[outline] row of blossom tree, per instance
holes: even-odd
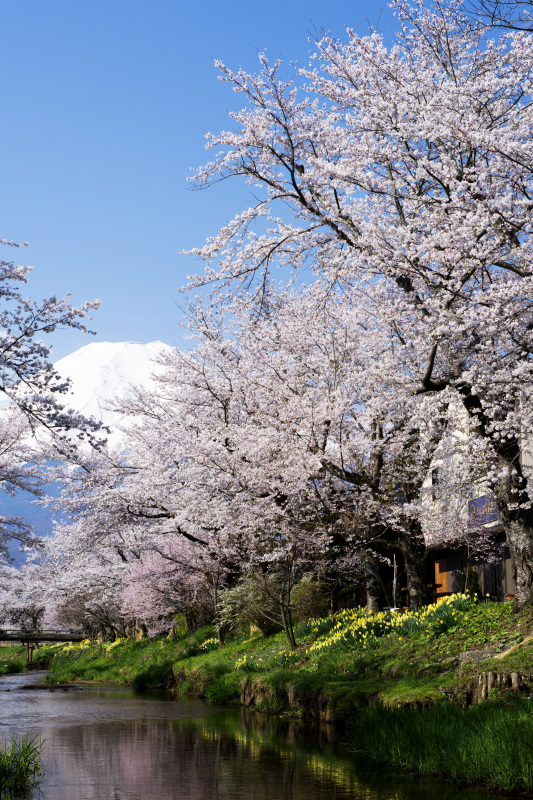
[[[392,4],[401,29],[390,49],[377,32],[362,38],[351,30],[345,43],[326,36],[317,42],[313,66],[284,81],[281,64],[261,57],[261,71],[255,76],[219,65],[224,79],[244,98],[245,109],[232,115],[234,129],[208,138],[216,157],[194,178],[198,187],[241,175],[253,188],[255,202],[195,253],[205,265],[190,287],[216,286],[212,300],[191,302],[188,322],[198,344],[189,352],[168,354],[156,392],[137,392],[119,409],[136,421],[125,432],[125,450],[116,453],[101,445],[70,452],[60,507],[72,517],[47,547],[46,567],[27,567],[45,580],[53,606],[115,625],[137,617],[165,620],[178,609],[192,615],[216,614],[229,588],[246,576],[259,576],[292,644],[291,590],[303,574],[313,572],[331,584],[363,581],[371,608],[377,602],[379,558],[401,557],[413,608],[426,601],[425,557],[429,538],[458,540],[467,535],[459,505],[476,490],[494,492],[512,561],[517,609],[533,601],[533,517],[527,471],[528,443],[532,441],[533,266],[532,262],[533,184],[533,35],[522,25],[494,37],[455,0],[436,0],[430,8],[397,0]],[[439,487],[428,488],[428,473],[436,463],[442,466]]]

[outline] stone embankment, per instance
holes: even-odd
[[[356,681],[349,686],[322,687],[308,686],[304,688],[291,682],[274,685],[262,676],[247,676],[240,682],[240,705],[246,708],[263,712],[310,719],[329,724],[345,725],[360,710],[375,703],[383,703],[383,698],[376,692],[370,693],[358,690]],[[457,685],[442,690],[441,696],[463,707],[483,702],[497,696],[501,697],[508,693],[529,696],[533,693],[533,672],[508,672],[493,670],[480,673],[465,682],[459,676]],[[211,679],[199,671],[187,674],[184,669],[170,675],[166,685],[180,688],[184,679],[188,679],[187,694],[198,697],[206,697]],[[421,700],[398,699],[391,704],[390,698],[385,704],[391,707],[420,709],[435,705],[436,698]]]
[[[380,701],[379,695],[350,692],[349,699],[338,690],[307,691],[303,692],[294,684],[272,687],[261,678],[244,678],[241,684],[240,702],[242,706],[263,711],[306,717],[322,722],[331,723],[340,722],[351,706],[352,715],[358,708]],[[496,696],[501,697],[507,693],[523,695],[529,697],[533,694],[533,672],[501,672],[494,670],[480,673],[465,684],[460,682],[457,687],[451,690],[443,690],[442,695],[464,707],[486,701]],[[421,708],[434,705],[434,701],[427,702],[397,701],[395,707],[412,707]]]
[[[500,693],[508,691],[517,693],[522,692],[530,694],[533,686],[533,673],[503,672],[494,671],[483,672],[472,680],[466,691],[465,696],[466,704],[473,704],[484,701],[492,697],[496,693]]]

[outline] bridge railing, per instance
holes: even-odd
[[[31,629],[27,628],[23,629],[0,629],[0,640],[16,639],[23,640],[30,638],[35,639],[60,641],[79,640],[86,638],[85,632],[61,629]]]

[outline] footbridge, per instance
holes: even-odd
[[[33,649],[38,643],[53,642],[79,642],[86,638],[86,635],[80,631],[53,629],[0,629],[0,643],[17,642],[28,646],[28,665],[31,665],[33,661]]]
[[[0,629],[0,641],[15,641],[25,644],[27,643],[81,641],[86,638],[85,634],[79,631],[50,629]]]

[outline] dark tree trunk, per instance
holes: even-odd
[[[509,547],[512,563],[512,569],[515,586],[514,608],[517,611],[526,606],[533,604],[533,578],[532,567],[533,563],[532,526],[527,524],[523,520],[519,519],[505,524],[506,539]]]
[[[424,538],[418,523],[412,522],[410,534],[404,534],[400,542],[400,547],[404,562],[409,598],[409,607],[414,610],[422,607],[427,604],[428,600],[426,568],[426,548]]]
[[[503,522],[508,547],[510,552],[515,589],[514,608],[518,611],[525,606],[533,604],[533,510],[529,508],[522,508],[518,506],[528,503],[527,480],[523,475],[520,463],[520,455],[519,442],[510,442],[498,449],[498,465],[500,476],[493,488],[499,512]]]
[[[498,478],[493,488],[499,512],[503,522],[507,544],[510,551],[515,588],[514,610],[518,611],[525,606],[533,604],[533,509],[527,507],[530,501],[530,493],[527,488],[527,480],[523,474],[521,461],[522,449],[520,442],[516,437],[495,441],[490,432],[490,420],[486,417],[478,396],[472,394],[469,386],[462,386],[460,390],[465,408],[476,422],[476,433],[490,442],[496,457]]]
[[[296,648],[296,642],[293,628],[291,611],[289,607],[282,603],[280,603],[281,618],[283,629],[291,646],[292,650]]]
[[[382,605],[383,595],[383,588],[381,579],[379,573],[379,569],[375,559],[368,558],[365,562],[364,568],[365,576],[365,585],[367,597],[366,607],[369,612],[375,613],[379,611]]]
[[[229,631],[230,627],[228,624],[224,623],[217,626],[217,636],[220,649],[225,646],[225,638]]]

